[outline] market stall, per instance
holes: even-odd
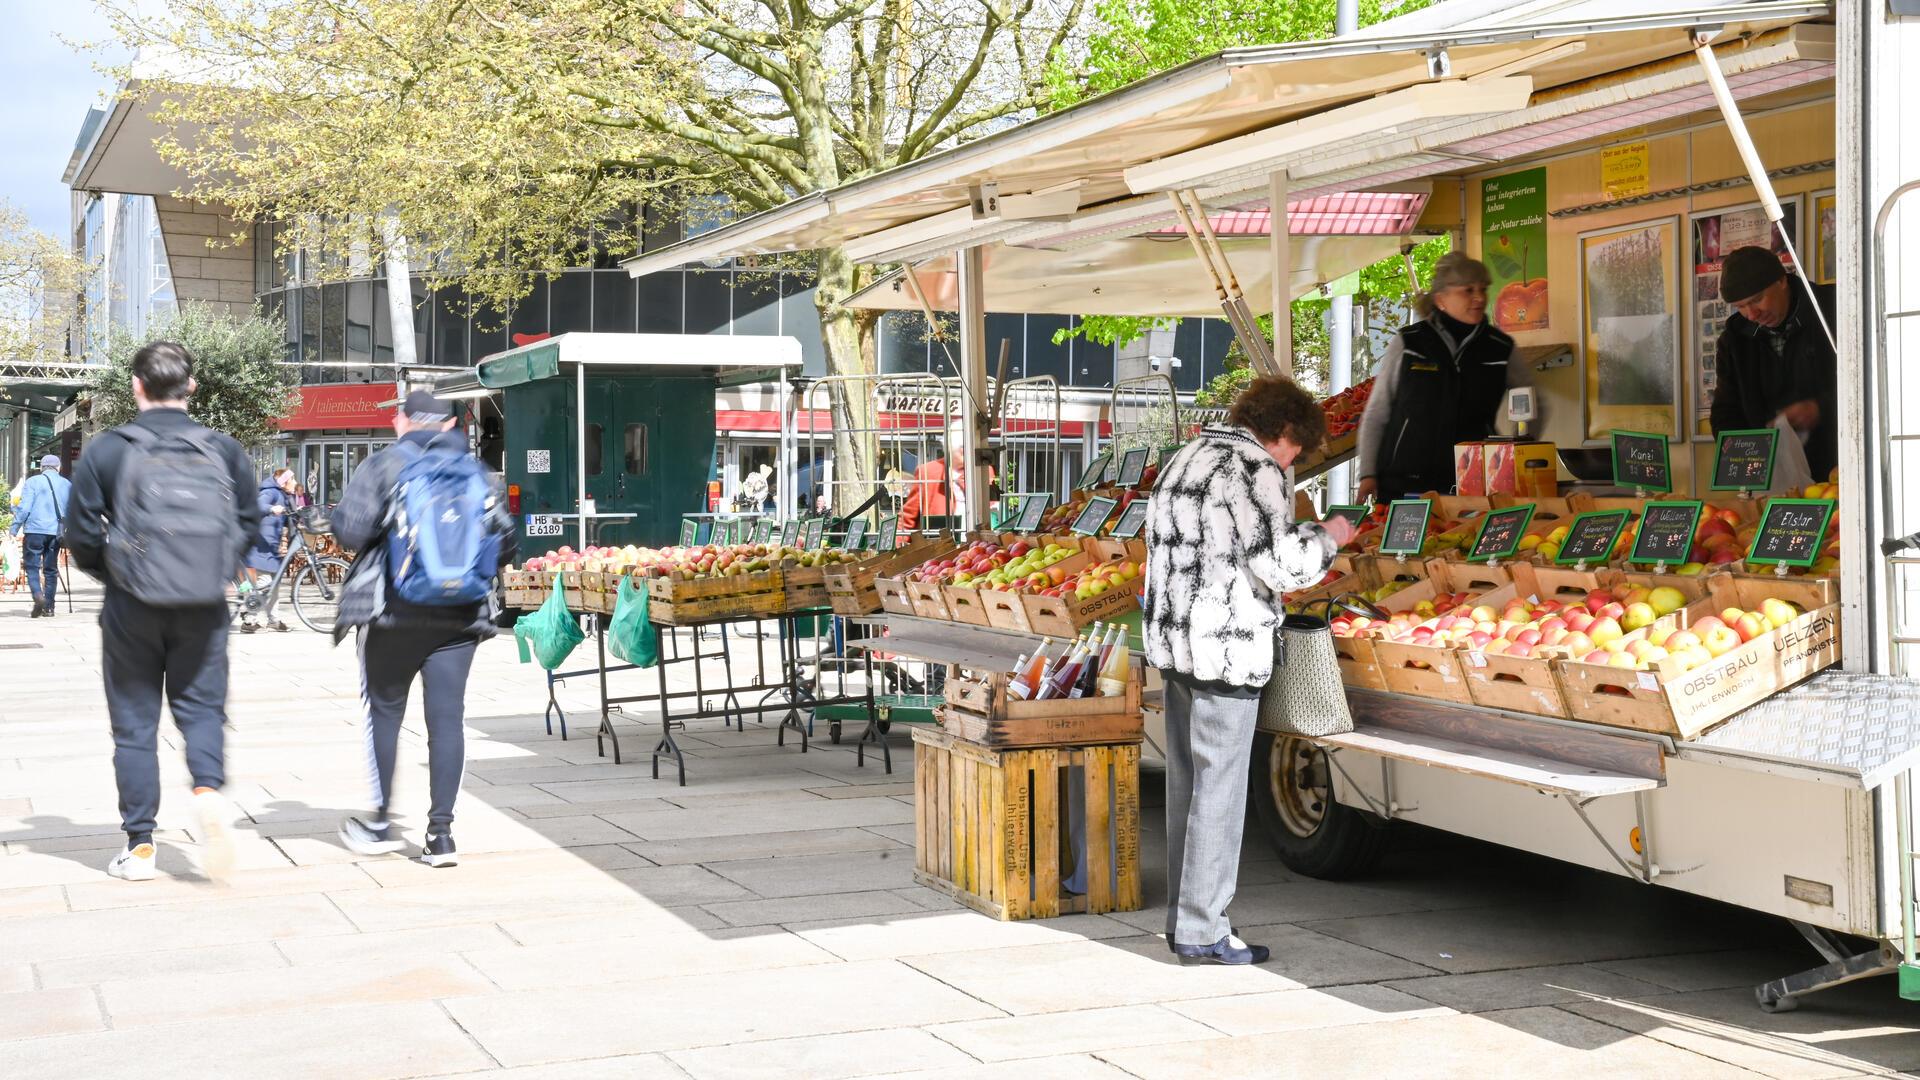
[[[1883,278],[1838,231],[1866,215],[1849,201],[1838,144],[1860,104],[1834,98],[1839,52],[1825,4],[1701,2],[1687,8],[1442,6],[1341,40],[1231,52],[896,170],[796,201],[632,261],[636,275],[702,258],[844,245],[861,259],[904,264],[856,302],[957,311],[963,383],[985,384],[984,310],[1163,315],[1224,311],[1258,364],[1266,343],[1247,339],[1248,314],[1272,312],[1286,341],[1287,300],[1323,281],[1299,260],[1315,237],[1359,230],[1313,214],[1361,195],[1428,193],[1395,236],[1442,230],[1494,272],[1492,318],[1519,342],[1534,391],[1512,411],[1537,417],[1532,440],[1458,447],[1454,490],[1372,507],[1324,507],[1364,522],[1362,537],[1304,601],[1346,598],[1332,628],[1357,726],[1321,740],[1264,737],[1256,749],[1254,806],[1290,867],[1331,878],[1364,870],[1388,821],[1415,821],[1778,915],[1797,926],[1826,962],[1757,989],[1764,1008],[1791,1008],[1802,994],[1914,961],[1909,770],[1920,757],[1914,684],[1887,661],[1909,639],[1866,616],[1901,557],[1878,566],[1867,529],[1896,519],[1886,454],[1901,412],[1882,381],[1879,437],[1867,438],[1861,282]],[[874,579],[884,645],[951,664],[944,734],[960,738],[991,710],[1061,624],[1037,625],[1039,611],[1084,611],[1097,596],[1037,596],[1064,583],[1003,569],[1076,533],[1065,558],[1100,566],[1119,497],[1101,492],[1105,473],[1073,483],[1071,520],[1017,521]],[[1736,246],[1773,247],[1798,282],[1839,285],[1843,447],[1836,473],[1781,482],[1758,433],[1711,430],[1721,259]],[[1001,918],[1046,912],[994,899],[1008,881],[952,861],[953,840],[989,831],[1037,866],[1069,819],[1025,837],[943,794],[955,776],[978,778],[983,760],[929,744],[933,769],[922,774],[921,870]],[[1167,273],[1175,245],[1145,246],[1152,236],[1187,239],[1205,273]],[[1271,222],[1262,240],[1225,239],[1228,218],[1261,209]],[[1141,691],[1149,746],[1152,679]]]

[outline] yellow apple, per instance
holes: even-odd
[[[1686,603],[1685,595],[1679,590],[1670,586],[1661,586],[1650,591],[1646,600],[1657,614],[1665,615],[1684,607]]]

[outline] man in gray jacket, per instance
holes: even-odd
[[[343,843],[362,855],[399,851],[403,845],[389,819],[398,737],[412,681],[421,678],[429,747],[430,809],[420,860],[442,868],[458,863],[450,826],[464,771],[464,695],[477,644],[495,633],[496,601],[446,606],[409,604],[396,593],[383,547],[388,531],[394,527],[396,487],[410,462],[429,452],[467,453],[466,437],[456,429],[452,410],[425,390],[412,391],[392,421],[399,442],[371,458],[355,473],[333,515],[334,532],[343,545],[360,553],[343,591],[336,641],[349,629],[356,629],[366,717],[365,733],[373,811],[366,817],[348,817],[339,828]],[[484,526],[498,541],[498,569],[511,564],[517,552],[517,531],[506,511],[497,476],[491,477],[494,496],[489,500]]]

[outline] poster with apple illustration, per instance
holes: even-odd
[[[1482,257],[1490,272],[1489,309],[1496,326],[1508,332],[1540,330],[1549,328],[1547,265],[1546,168],[1542,167],[1482,180]]]

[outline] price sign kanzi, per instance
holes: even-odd
[[[1130,488],[1138,484],[1142,477],[1149,458],[1150,450],[1144,447],[1126,450],[1121,459],[1118,475],[1118,482],[1121,487]]]
[[[1639,564],[1667,563],[1678,564],[1687,562],[1702,506],[1700,501],[1649,502],[1644,509],[1638,535],[1628,561]]]
[[[845,548],[850,551],[860,550],[864,547],[869,523],[865,517],[856,517],[848,522],[845,538]]]
[[[1672,491],[1668,438],[1664,435],[1616,430],[1612,432],[1612,454],[1615,483],[1622,486],[1663,493]]]
[[[773,541],[778,522],[771,518],[763,518],[756,525],[754,535],[754,542],[761,544],[769,543]]]
[[[1141,498],[1129,503],[1116,522],[1110,535],[1115,539],[1132,539],[1140,535],[1146,522],[1150,504],[1147,499]]]
[[[1429,500],[1413,500],[1397,500],[1391,503],[1380,546],[1381,554],[1401,556],[1416,556],[1420,554],[1426,541],[1427,527],[1433,507]]]
[[[799,521],[787,521],[782,524],[778,543],[782,546],[795,546],[800,538],[802,526]]]
[[[1110,452],[1103,452],[1091,461],[1075,483],[1075,490],[1085,490],[1090,489],[1098,485],[1105,474],[1112,459]]]
[[[1581,513],[1569,527],[1567,536],[1555,560],[1558,565],[1572,565],[1580,563],[1604,561],[1609,557],[1631,514],[1627,509]]]
[[[1083,535],[1095,535],[1105,523],[1117,504],[1117,500],[1102,496],[1092,498],[1070,527],[1073,532]]]
[[[1764,490],[1771,487],[1779,430],[1774,428],[1720,432],[1717,437],[1716,460],[1711,490]]]
[[[1051,502],[1051,493],[1037,493],[1028,496],[1022,503],[1012,529],[1015,533],[1033,533],[1038,531]]]
[[[1768,501],[1747,559],[1750,563],[1804,567],[1810,567],[1817,561],[1836,503],[1825,499],[1773,499]]]
[[[822,517],[809,520],[805,525],[803,546],[806,550],[813,551],[820,550],[823,544],[827,520]]]
[[[679,531],[678,546],[685,547],[693,546],[698,542],[699,522],[692,518],[683,518]]]
[[[1537,508],[1531,503],[1489,512],[1485,515],[1469,556],[1469,561],[1484,561],[1497,558],[1509,558],[1516,552],[1524,536],[1526,527]]]
[[[890,552],[896,550],[898,542],[898,515],[890,515],[881,518],[876,537],[876,549],[883,552]]]
[[[1333,505],[1328,508],[1325,520],[1338,516],[1347,519],[1356,531],[1365,523],[1369,515],[1369,508],[1363,505]]]

